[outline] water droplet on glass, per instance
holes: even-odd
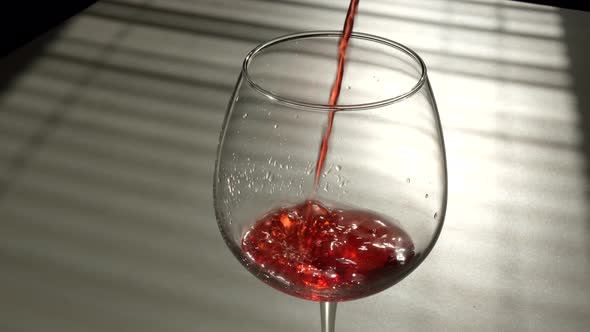
[[[329,191],[329,183],[325,183],[324,188],[323,188],[325,192]]]
[[[335,167],[336,171],[340,171],[342,168],[342,166],[340,165],[338,165]]]
[[[438,215],[439,214],[435,212],[434,215],[434,219],[436,219]]]
[[[299,115],[297,112],[295,115],[295,119],[299,119]]]
[[[279,128],[278,127],[278,124],[276,124],[272,127],[275,129]]]
[[[429,194],[425,194],[425,195],[426,200],[429,196]]]
[[[242,117],[243,119],[247,118],[248,114],[246,113],[244,113]]]
[[[348,90],[351,90],[351,86],[349,84],[347,87]]]
[[[410,183],[411,181],[410,177],[409,179],[408,177],[406,180],[407,183]]]

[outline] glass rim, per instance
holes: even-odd
[[[326,104],[313,103],[303,102],[284,97],[271,92],[255,82],[250,75],[248,70],[251,62],[258,53],[271,46],[285,42],[298,39],[306,39],[316,37],[327,37],[342,36],[342,31],[332,30],[326,30],[322,31],[308,31],[295,33],[281,36],[260,44],[248,53],[243,62],[242,69],[242,75],[250,86],[266,97],[270,99],[286,105],[309,110],[322,110],[326,111],[333,110],[364,110],[386,106],[397,102],[407,98],[413,95],[423,87],[427,79],[427,69],[425,63],[419,55],[410,48],[400,43],[381,37],[370,34],[359,32],[353,32],[350,37],[352,38],[374,42],[394,48],[403,52],[412,58],[419,66],[421,71],[420,76],[415,85],[408,91],[398,95],[373,102],[357,104],[353,104],[337,105],[333,106]]]

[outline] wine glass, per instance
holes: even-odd
[[[326,106],[337,66],[338,43],[342,34],[336,30],[292,34],[274,39],[255,48],[246,57],[227,110],[220,137],[214,179],[214,203],[219,228],[227,245],[242,264],[259,279],[282,292],[301,298],[321,302],[322,331],[334,331],[335,303],[365,297],[391,287],[413,271],[431,251],[441,230],[445,214],[447,198],[446,159],[442,131],[435,101],[423,61],[414,51],[399,43],[365,33],[353,33],[350,40],[339,102],[336,106]],[[323,155],[320,148],[331,114],[335,116],[323,163],[318,171],[318,157]]]

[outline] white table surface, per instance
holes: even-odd
[[[176,331],[319,331],[318,305],[279,293],[263,284],[242,268],[223,243],[214,218],[211,187],[215,148],[224,111],[244,55],[260,42],[289,32],[339,28],[348,4],[346,0],[119,0],[98,2],[37,42],[0,63],[3,80],[0,96],[0,332]],[[399,41],[417,50],[427,61],[447,140],[450,192],[447,221],[437,246],[424,264],[398,285],[375,296],[339,305],[337,331],[588,331],[590,327],[590,235],[588,134],[590,104],[588,100],[590,14],[498,0],[362,0],[356,29]]]

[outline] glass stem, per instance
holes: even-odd
[[[321,326],[321,332],[335,332],[335,321],[337,305],[337,302],[320,302]]]

